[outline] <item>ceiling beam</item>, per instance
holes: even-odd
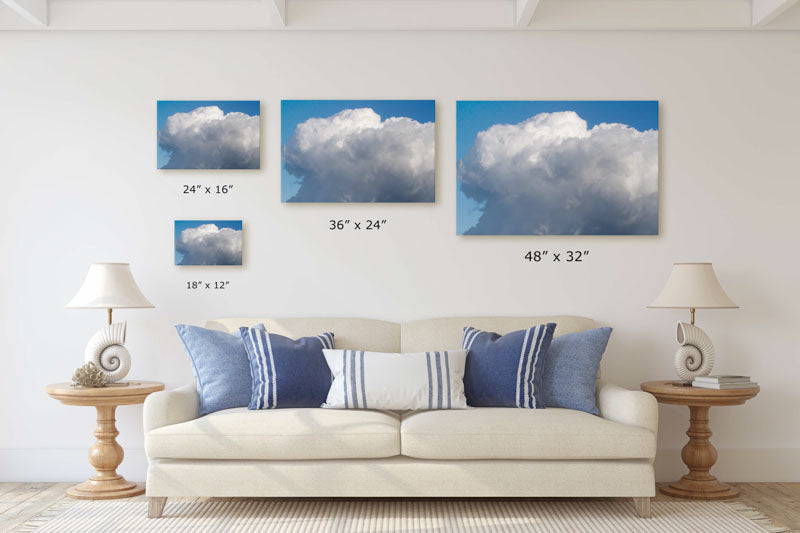
[[[48,26],[48,0],[0,0],[5,4],[22,17],[29,22],[38,26]]]
[[[751,25],[760,27],[767,25],[783,13],[799,0],[752,0],[752,18]]]
[[[539,0],[516,0],[516,25],[518,26],[525,27],[529,25],[533,17],[535,11],[539,3]]]
[[[286,26],[286,0],[265,0],[269,6],[273,18],[279,21],[279,25]]]

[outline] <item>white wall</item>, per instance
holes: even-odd
[[[712,426],[721,456],[715,473],[728,480],[800,480],[800,390],[797,385],[800,278],[797,274],[800,119],[800,33],[600,33],[522,32],[342,33],[288,32],[236,33],[0,33],[0,166],[2,209],[0,232],[0,480],[80,480],[90,473],[85,453],[92,441],[92,409],[63,406],[45,395],[44,384],[66,380],[81,362],[85,341],[105,321],[104,311],[65,311],[91,261],[131,261],[136,278],[157,309],[118,311],[115,318],[129,321],[128,344],[134,358],[131,378],[162,380],[171,388],[191,380],[191,370],[172,326],[226,315],[355,316],[402,320],[445,315],[570,313],[590,316],[616,328],[604,364],[605,377],[635,389],[642,380],[673,377],[674,323],[689,313],[644,309],[661,288],[674,260],[710,260],[739,310],[698,312],[698,322],[716,342],[719,372],[750,372],[762,385],[762,394],[745,406],[712,409]],[[460,99],[658,99],[661,103],[661,233],[660,237],[468,238],[455,236],[455,100]],[[279,107],[281,98],[435,98],[437,102],[437,203],[433,205],[283,205],[279,203]],[[262,170],[226,172],[159,171],[155,169],[155,103],[157,99],[261,99],[263,118]],[[181,268],[173,266],[173,219],[232,218],[245,220],[245,268]],[[688,410],[662,405],[657,467],[660,480],[678,476]],[[139,481],[145,474],[140,405],[118,409],[120,440],[128,454],[121,473]],[[522,260],[525,250],[590,249],[585,264],[530,264]],[[375,233],[327,231],[329,217],[388,218],[386,229]],[[183,183],[235,184],[232,196],[221,198],[190,198],[180,194]],[[232,287],[224,293],[187,292],[187,279],[231,279]]]

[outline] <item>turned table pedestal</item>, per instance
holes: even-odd
[[[719,390],[683,386],[681,382],[663,381],[641,383],[641,389],[654,395],[659,403],[689,406],[690,413],[690,426],[687,432],[689,441],[682,450],[681,456],[690,471],[680,479],[661,488],[662,492],[668,495],[683,498],[709,500],[719,500],[737,497],[739,493],[737,489],[719,481],[709,472],[718,459],[717,451],[710,441],[712,433],[709,424],[709,411],[712,406],[730,406],[743,404],[758,394],[760,387]]]
[[[123,498],[143,494],[145,490],[145,484],[129,482],[115,471],[124,458],[124,449],[117,443],[116,438],[119,433],[115,425],[115,411],[117,406],[143,403],[146,397],[150,394],[164,389],[164,383],[144,381],[132,381],[125,385],[115,385],[97,388],[72,387],[70,383],[59,383],[46,386],[46,390],[49,395],[67,405],[86,406],[95,406],[97,413],[97,424],[94,433],[96,440],[89,452],[89,461],[96,471],[88,480],[72,487],[67,490],[67,495],[73,498],[90,500]]]

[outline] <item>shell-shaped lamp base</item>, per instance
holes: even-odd
[[[695,377],[709,375],[713,367],[715,355],[713,345],[708,336],[702,329],[689,323],[679,322],[677,332],[677,341],[680,346],[676,352],[674,362],[676,371],[681,380],[691,382]]]
[[[85,362],[94,362],[105,372],[106,382],[117,382],[126,377],[130,369],[131,361],[130,354],[124,345],[126,334],[126,322],[108,325],[94,334],[87,345],[85,352]]]

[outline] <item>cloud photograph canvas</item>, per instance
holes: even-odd
[[[283,100],[281,110],[281,129],[282,145],[281,196],[283,202],[435,202],[434,156],[435,152],[435,104],[433,100]]]
[[[658,101],[458,101],[457,106],[457,232],[461,235],[658,235]]]
[[[260,101],[157,101],[157,165],[159,169],[260,169]]]
[[[175,238],[175,265],[236,266],[242,266],[242,220],[182,220],[174,222]]]

